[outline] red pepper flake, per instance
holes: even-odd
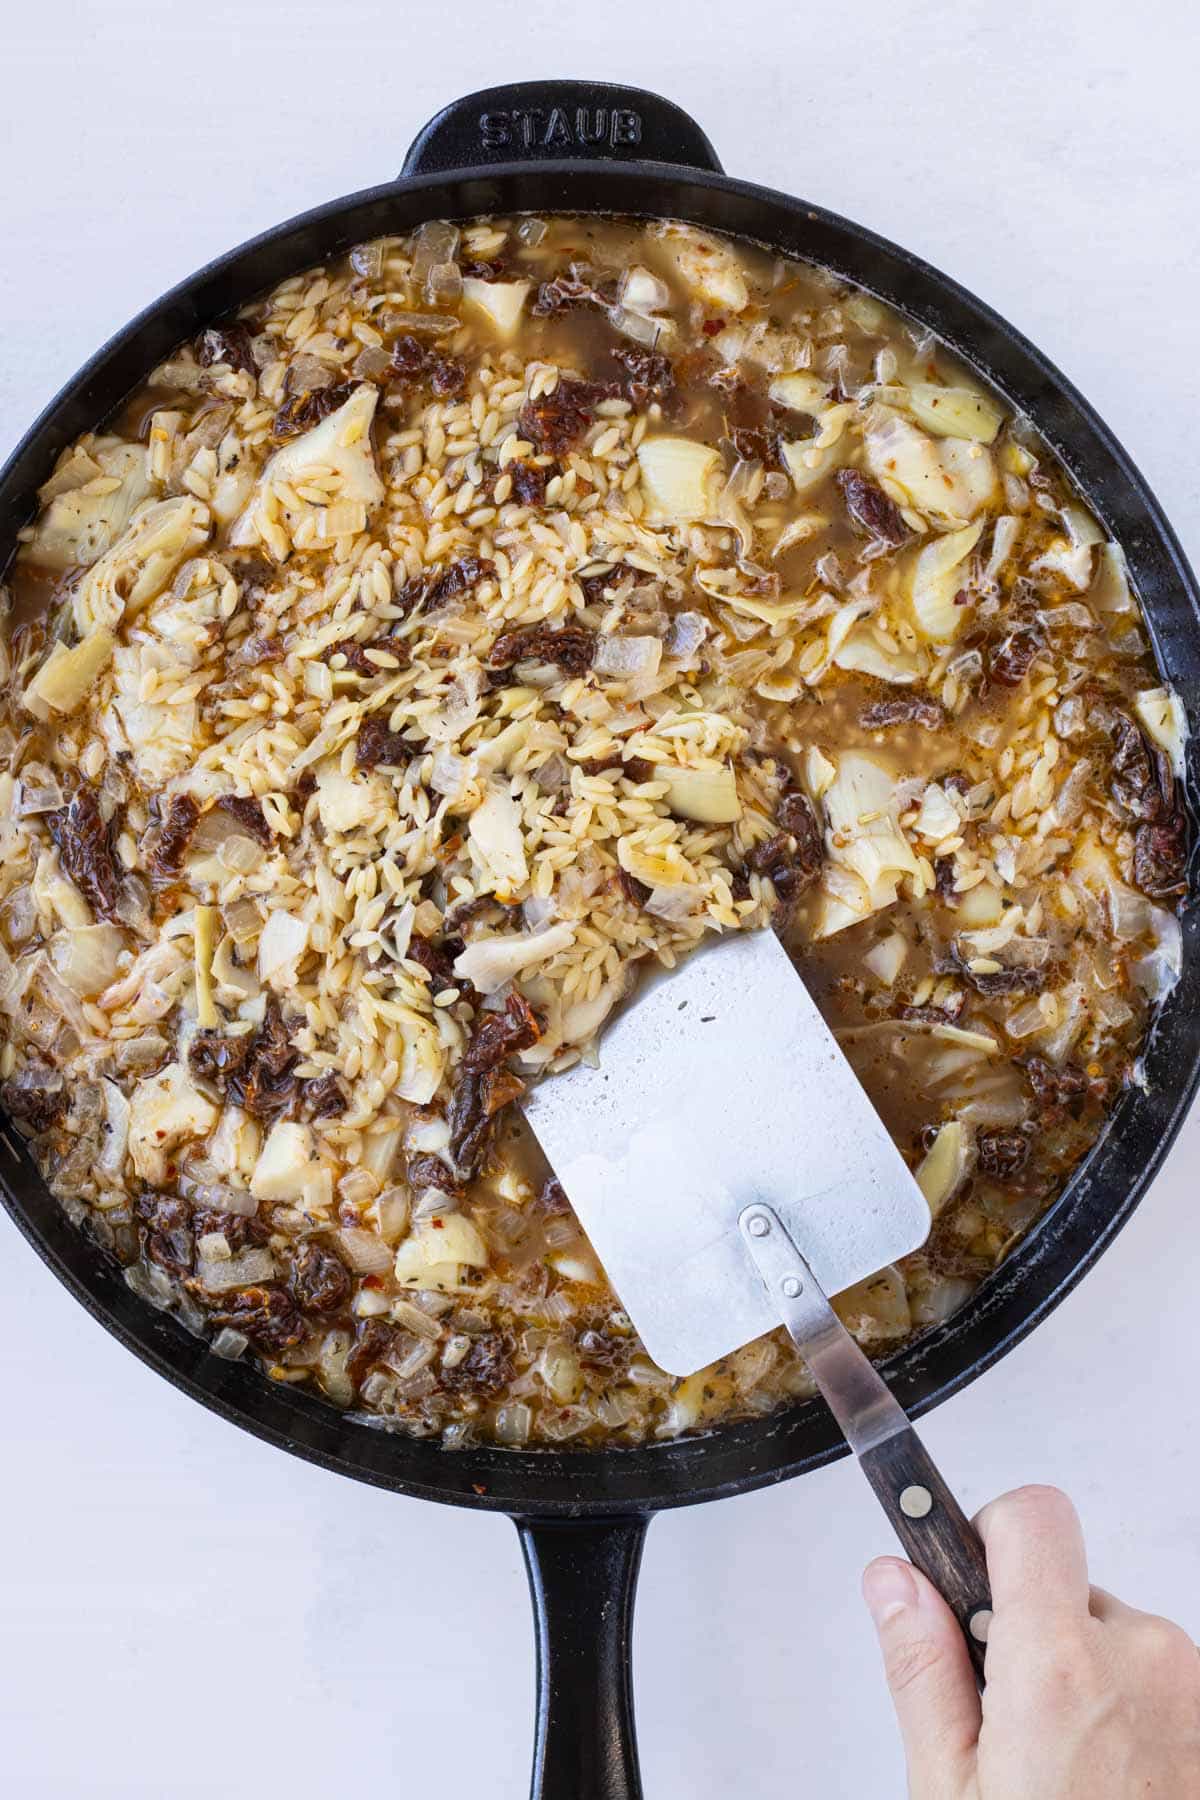
[[[725,329],[725,320],[717,318],[705,321],[702,327],[702,334],[706,337],[713,337]]]
[[[444,1222],[442,1218],[435,1216],[431,1221],[432,1229],[444,1229]]]

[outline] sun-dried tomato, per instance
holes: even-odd
[[[986,997],[995,997],[1016,994],[1035,994],[1041,991],[1045,985],[1045,972],[1031,967],[1004,968],[987,972],[974,970],[966,962],[960,962],[959,971],[963,979],[979,994]]]
[[[441,1158],[429,1153],[422,1153],[408,1158],[406,1166],[406,1175],[409,1187],[414,1191],[433,1188],[453,1197],[462,1196],[463,1185]]]
[[[278,1353],[303,1343],[310,1327],[284,1287],[273,1284],[248,1287],[233,1294],[224,1308],[211,1314],[210,1321],[215,1327],[237,1329],[263,1350]]]
[[[570,1213],[570,1204],[564,1189],[556,1177],[549,1177],[543,1185],[534,1203],[535,1207],[540,1214],[546,1217],[556,1217],[565,1216]]]
[[[414,931],[410,939],[407,954],[407,959],[417,963],[429,973],[435,990],[442,989],[454,984],[453,962],[455,953],[445,941],[439,943]]]
[[[60,1073],[47,1065],[31,1062],[15,1077],[0,1085],[0,1103],[25,1135],[37,1135],[49,1130],[67,1111],[69,1096]]]
[[[1086,1097],[1102,1097],[1105,1090],[1104,1080],[1092,1081],[1083,1070],[1069,1063],[1057,1067],[1039,1056],[1029,1056],[1022,1064],[1031,1086],[1035,1101],[1044,1119],[1050,1120],[1066,1111],[1076,1112]]]
[[[233,323],[223,326],[210,328],[201,333],[196,344],[196,357],[201,366],[224,364],[242,371],[257,380],[258,370],[251,348],[252,334],[245,324]]]
[[[1113,742],[1111,767],[1113,796],[1133,818],[1144,820],[1158,819],[1164,810],[1164,798],[1155,759],[1140,730],[1127,715],[1114,709],[1110,716],[1109,727]]]
[[[503,1011],[481,1015],[460,1065],[447,1113],[450,1136],[450,1152],[456,1173],[463,1182],[477,1174],[486,1152],[495,1115],[525,1089],[522,1081],[503,1066],[509,1056],[534,1044],[540,1035],[540,1025],[523,996],[513,993]]]
[[[267,820],[260,800],[252,796],[226,795],[217,800],[217,807],[236,820],[243,832],[268,850],[273,844],[275,834]]]
[[[745,460],[758,462],[768,468],[780,467],[779,437],[770,430],[747,427],[736,427],[730,433],[730,439],[738,457]]]
[[[504,1010],[484,1014],[477,1023],[461,1063],[462,1069],[473,1074],[497,1069],[510,1055],[533,1046],[541,1035],[539,1024],[532,1009],[522,995],[513,992],[509,997]]]
[[[186,1274],[191,1270],[194,1253],[194,1241],[190,1211],[185,1202],[175,1197],[151,1193],[140,1196],[134,1202],[134,1212],[143,1225],[142,1246],[146,1257],[177,1278]]]
[[[401,733],[393,732],[388,728],[386,714],[370,714],[361,721],[357,734],[355,755],[356,767],[369,770],[381,766],[401,766],[409,760],[411,748]]]
[[[492,259],[469,259],[461,261],[459,265],[461,274],[464,279],[474,279],[486,282],[493,282],[505,279],[508,264],[501,258]]]
[[[285,653],[283,647],[276,638],[256,634],[243,640],[236,652],[236,661],[244,666],[253,667],[282,660]]]
[[[354,639],[341,639],[330,645],[321,653],[322,660],[328,663],[339,653],[343,656],[347,668],[357,674],[368,677],[394,674],[398,668],[406,668],[412,655],[406,640],[386,636],[365,642]],[[372,650],[384,651],[395,658],[396,667],[386,667],[372,660],[366,653]]]
[[[555,454],[567,451],[581,439],[593,421],[595,407],[604,400],[615,397],[620,391],[619,385],[585,382],[561,376],[552,392],[526,402],[519,415],[518,427],[522,436],[532,442],[539,451]]]
[[[444,1391],[455,1393],[467,1392],[488,1399],[502,1392],[515,1374],[512,1339],[507,1335],[499,1332],[486,1332],[474,1338],[465,1356],[451,1368],[443,1367],[439,1372],[439,1382]]]
[[[376,1316],[360,1320],[356,1328],[355,1342],[346,1362],[347,1373],[356,1386],[360,1385],[372,1367],[378,1365],[386,1355],[397,1335],[395,1329]]]
[[[1017,626],[989,648],[987,655],[987,672],[991,681],[1003,686],[1016,687],[1024,680],[1043,647],[1043,637],[1037,626],[1031,623],[1024,623]]]
[[[511,478],[511,497],[519,504],[532,507],[543,507],[546,502],[546,489],[550,480],[562,472],[557,464],[541,465],[517,457],[506,464],[502,472]]]
[[[606,310],[617,301],[617,285],[615,280],[601,278],[585,264],[573,263],[565,273],[540,284],[531,311],[535,317],[550,317],[587,305]]]
[[[1023,1131],[979,1131],[976,1140],[979,1167],[985,1174],[1002,1183],[1011,1182],[1024,1171],[1029,1159],[1031,1147],[1030,1137]]]
[[[197,1240],[215,1232],[223,1235],[232,1254],[236,1254],[248,1246],[260,1247],[268,1242],[269,1232],[261,1221],[256,1218],[226,1212],[214,1207],[195,1208],[192,1218],[192,1226]]]
[[[481,582],[496,575],[496,565],[490,558],[468,557],[454,562],[447,569],[416,577],[404,584],[396,597],[405,617],[419,606],[427,613],[436,610],[453,598],[470,591]]]
[[[950,901],[956,897],[955,880],[955,867],[953,855],[934,858],[935,893],[944,901]]]
[[[1134,837],[1133,873],[1136,885],[1151,899],[1164,900],[1181,896],[1187,889],[1188,826],[1184,814],[1179,809],[1164,820],[1140,825]]]
[[[393,347],[391,367],[383,372],[388,386],[407,387],[428,380],[435,394],[442,398],[461,392],[466,382],[466,368],[459,360],[442,356],[409,334],[397,339]]]
[[[935,1025],[953,1024],[962,1011],[963,996],[956,1007],[942,1006],[904,1004],[898,1007],[895,1016],[902,1021]]]
[[[589,1327],[580,1333],[577,1342],[578,1354],[586,1369],[610,1377],[623,1373],[632,1357],[636,1346],[630,1337],[601,1328]]]
[[[847,469],[839,472],[837,479],[851,523],[868,535],[894,546],[902,545],[911,535],[898,509],[880,487],[855,470]]]
[[[347,1110],[348,1100],[342,1084],[337,1075],[331,1070],[320,1076],[310,1078],[302,1084],[300,1110],[305,1117],[313,1121],[337,1117]]]
[[[251,1034],[229,1037],[215,1031],[198,1031],[189,1047],[188,1060],[192,1071],[221,1090],[228,1102],[239,1106],[258,1119],[276,1120],[298,1111],[307,1085],[293,1074],[299,1056],[277,1002],[272,998],[268,1003],[262,1024]]]
[[[532,661],[554,664],[570,675],[581,675],[591,667],[597,640],[596,632],[580,625],[568,624],[556,629],[544,623],[504,632],[495,641],[488,655],[488,665],[493,668],[510,667],[519,662]]]
[[[117,920],[119,877],[114,848],[116,817],[109,823],[104,822],[95,792],[90,786],[80,783],[66,808],[45,815],[45,822],[58,851],[63,868],[98,917],[111,921]]]
[[[619,867],[616,874],[617,884],[622,894],[630,904],[640,909],[644,908],[652,890],[623,867]]]
[[[941,729],[946,723],[946,716],[943,708],[933,701],[913,696],[905,696],[874,702],[862,711],[859,722],[864,729],[886,729],[898,724],[915,723],[929,730]]]
[[[780,829],[747,853],[746,866],[754,872],[770,878],[780,902],[787,909],[818,879],[823,860],[824,850],[821,832],[811,805],[805,795],[792,788],[783,795],[777,808],[776,821]]]
[[[306,390],[288,397],[277,411],[272,422],[272,436],[277,439],[296,435],[312,428],[343,405],[358,385],[355,381],[349,380],[318,388]]]
[[[290,1290],[297,1304],[307,1313],[325,1314],[335,1312],[348,1301],[353,1285],[348,1271],[336,1254],[308,1240],[296,1251],[289,1277]]]
[[[666,402],[676,391],[676,379],[673,365],[667,357],[646,347],[630,345],[613,348],[612,356],[624,371],[622,385],[625,395],[635,408],[644,408],[650,401]]]
[[[149,826],[139,846],[143,861],[156,887],[167,886],[179,879],[184,856],[200,816],[200,807],[189,794],[177,794],[169,799],[164,808],[159,796],[151,804]]]

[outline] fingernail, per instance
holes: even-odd
[[[907,1564],[893,1557],[875,1561],[866,1569],[863,1579],[863,1596],[877,1628],[890,1621],[903,1611],[914,1606],[918,1599],[918,1592],[911,1570]]]

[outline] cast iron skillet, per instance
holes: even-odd
[[[520,84],[457,101],[419,133],[399,180],[317,208],[228,253],[165,295],[103,348],[48,407],[0,475],[0,545],[7,545],[35,508],[35,492],[63,447],[106,415],[177,343],[280,280],[364,238],[405,231],[426,218],[563,210],[674,216],[752,237],[845,274],[931,328],[1034,421],[1126,552],[1162,664],[1193,719],[1200,715],[1200,640],[1197,584],[1151,492],[1109,431],[1059,372],[1005,321],[940,273],[875,235],[809,204],[725,177],[704,133],[675,105],[641,90],[567,81]],[[232,1422],[323,1467],[409,1495],[511,1514],[520,1531],[533,1594],[539,1667],[534,1793],[550,1800],[634,1800],[639,1793],[630,1681],[630,1617],[645,1528],[654,1510],[745,1492],[820,1467],[846,1450],[826,1410],[813,1400],[778,1416],[684,1441],[605,1453],[516,1452],[482,1446],[454,1452],[352,1423],[313,1397],[267,1383],[254,1369],[214,1358],[171,1317],[151,1310],[48,1195],[18,1135],[0,1121],[0,1182],[8,1212],[47,1264],[106,1328],[167,1379]],[[919,1415],[973,1379],[1031,1330],[1083,1275],[1130,1215],[1180,1125],[1200,1075],[1200,962],[1195,914],[1184,918],[1184,975],[1165,1007],[1144,1058],[1145,1082],[1126,1091],[1094,1153],[1038,1228],[956,1316],[885,1365],[899,1401]]]

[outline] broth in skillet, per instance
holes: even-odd
[[[1037,439],[941,347],[877,301],[820,270],[670,223],[529,218],[429,225],[298,277],[172,356],[109,424],[64,452],[8,575],[0,874],[1,1095],[65,1208],[122,1262],[135,1290],[279,1382],[307,1384],[380,1425],[456,1443],[629,1444],[770,1411],[810,1388],[782,1332],[681,1383],[649,1362],[513,1104],[529,1081],[604,1050],[603,1021],[649,958],[670,964],[709,932],[777,927],[919,1182],[934,1214],[928,1247],[836,1303],[860,1342],[881,1353],[953,1312],[1053,1200],[1130,1079],[1155,1005],[1177,970],[1187,828],[1179,797],[1185,719],[1157,672],[1123,560]]]

